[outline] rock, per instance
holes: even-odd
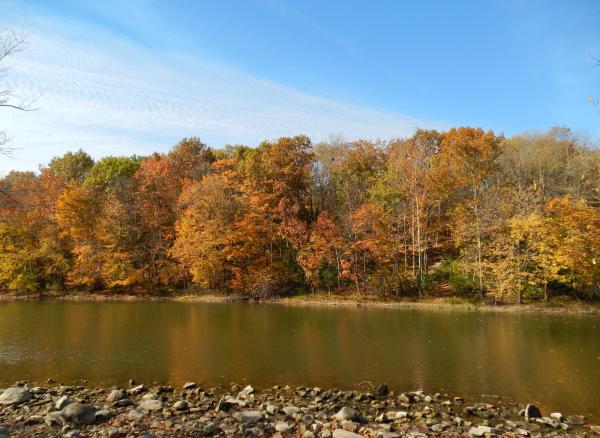
[[[111,427],[102,431],[100,436],[103,438],[115,438],[123,436],[125,436],[126,435],[119,430],[119,429]]]
[[[283,408],[283,411],[286,415],[291,416],[292,416],[301,412],[301,408],[300,408],[293,406],[287,406]]]
[[[189,408],[189,404],[188,402],[184,400],[182,400],[175,402],[173,405],[173,409],[180,411],[188,410]]]
[[[275,425],[275,430],[282,433],[288,432],[292,429],[291,428],[286,422],[277,422]]]
[[[109,410],[105,409],[101,409],[101,410],[96,411],[96,419],[100,420],[104,420],[110,417],[111,413]]]
[[[395,432],[385,431],[381,432],[378,432],[380,433],[376,436],[379,438],[400,438],[401,436],[401,435]]]
[[[600,435],[600,426],[596,425],[591,425],[590,428],[591,432],[595,433]]]
[[[435,432],[436,433],[441,433],[444,429],[443,425],[440,423],[436,423],[438,424],[435,424],[430,427],[431,431]]]
[[[156,399],[146,399],[141,402],[138,407],[140,409],[148,412],[151,411],[157,411],[162,409],[163,405],[161,401]]]
[[[188,382],[183,385],[183,390],[191,390],[196,388],[196,386],[197,386],[195,382]]]
[[[469,431],[470,435],[475,436],[482,437],[480,436],[485,436],[486,433],[490,433],[492,432],[492,428],[487,426],[479,425],[480,426],[472,427]]]
[[[25,425],[30,425],[39,424],[44,422],[44,417],[43,417],[40,415],[33,415],[31,416],[24,421]]]
[[[109,403],[112,403],[116,401],[121,400],[126,398],[126,393],[124,390],[120,389],[115,389],[110,392],[106,399]]]
[[[311,431],[305,431],[302,436],[304,438],[315,438],[315,434]]]
[[[128,390],[127,391],[131,394],[135,395],[140,394],[146,391],[146,387],[142,384],[133,387]]]
[[[550,418],[554,419],[558,421],[562,421],[563,416],[562,415],[562,414],[558,412],[555,412],[550,414]]]
[[[26,402],[30,400],[32,396],[31,392],[27,388],[16,386],[14,387],[10,387],[4,390],[0,396],[0,405],[14,405]]]
[[[254,388],[250,385],[247,385],[245,388],[238,393],[238,396],[241,397],[245,398],[254,392]]]
[[[431,403],[433,400],[431,396],[428,395],[424,397],[424,401],[427,403]]]
[[[47,393],[47,389],[42,387],[34,387],[30,390],[33,395],[39,395]]]
[[[524,411],[524,415],[526,420],[532,419],[535,418],[541,418],[542,416],[540,409],[536,406],[532,404],[527,404]]]
[[[571,415],[566,418],[566,420],[569,425],[576,426],[580,426],[585,424],[585,417],[581,415]]]
[[[228,412],[235,405],[229,401],[225,399],[221,398],[217,403],[215,409],[215,411],[220,412]]]
[[[263,414],[259,411],[245,410],[247,411],[241,411],[233,413],[233,417],[240,422],[246,424],[253,424],[263,419],[264,418]]]
[[[266,412],[271,415],[276,415],[279,411],[279,407],[275,405],[268,403],[265,407]]]
[[[356,418],[357,414],[356,410],[350,407],[343,407],[332,417],[340,421],[347,420],[352,420]]]
[[[60,411],[55,411],[48,413],[45,417],[45,424],[49,426],[62,426],[64,422],[64,420],[62,416]]]
[[[389,391],[387,384],[383,383],[376,388],[375,394],[378,396],[384,396],[388,395]]]
[[[123,407],[134,406],[135,404],[135,402],[133,400],[129,399],[120,399],[122,400],[118,400],[112,403],[112,406],[119,408]]]
[[[69,404],[72,403],[72,399],[71,401],[66,395],[62,395],[55,403],[55,407],[57,410],[61,410]]]
[[[62,435],[63,438],[81,438],[82,436],[80,431],[76,430],[72,430]]]
[[[94,406],[90,405],[83,404],[75,402],[76,403],[71,403],[62,409],[61,414],[64,419],[77,425],[86,425],[93,424],[96,420],[96,410]]]
[[[335,429],[333,432],[333,438],[363,438],[363,436],[356,433],[352,432],[342,429]]]
[[[131,420],[138,420],[145,416],[148,412],[138,407],[136,408],[130,409],[128,413],[128,419]]]

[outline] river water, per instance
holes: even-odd
[[[385,382],[395,391],[421,389],[465,396],[497,395],[540,404],[547,413],[551,410],[588,415],[600,421],[600,316],[483,313],[474,311],[457,311],[338,307],[320,307],[230,303],[117,302],[0,302],[0,386],[20,380],[44,383],[48,377],[71,385],[84,379],[98,385],[125,384],[131,377],[140,382],[180,384],[189,380],[207,384],[251,383],[256,386],[282,384],[348,388],[356,388]]]

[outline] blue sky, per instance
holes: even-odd
[[[165,151],[181,137],[196,135],[215,147],[228,143],[257,144],[260,140],[302,132],[319,141],[334,133],[349,138],[389,138],[408,135],[417,127],[438,128],[461,125],[479,126],[509,135],[527,130],[542,130],[554,125],[564,125],[586,133],[593,140],[600,138],[600,116],[588,101],[588,96],[600,97],[600,69],[590,55],[600,56],[600,1],[376,1],[300,1],[272,0],[219,1],[26,1],[0,0],[0,25],[28,34],[28,49],[13,58],[9,85],[21,96],[36,99],[39,110],[33,113],[0,112],[0,128],[8,132],[17,151],[13,160],[1,159],[0,173],[13,169],[35,169],[55,155],[81,147],[98,157],[109,154],[143,154],[155,150]]]

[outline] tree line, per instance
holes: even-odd
[[[256,148],[239,145],[212,149],[196,138],[184,138],[167,153],[155,153],[149,156],[107,157],[95,161],[82,150],[56,157],[37,173],[12,171],[0,180],[0,287],[7,290],[42,293],[47,290],[130,290],[143,291],[188,290],[229,292],[262,297],[273,294],[331,292],[398,297],[453,295],[516,303],[561,294],[589,300],[600,298],[600,152],[564,128],[506,138],[478,128],[462,127],[446,131],[418,130],[411,137],[385,141],[345,141],[337,137],[315,145],[304,135],[263,142]]]

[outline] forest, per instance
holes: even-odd
[[[589,301],[600,299],[600,151],[565,127],[507,137],[477,128],[463,127],[443,131],[417,130],[411,137],[384,141],[347,141],[336,136],[315,145],[307,136],[284,137],[252,147],[240,145],[210,148],[197,138],[184,138],[167,153],[126,157],[109,156],[95,161],[82,149],[56,157],[38,172],[12,171],[0,180],[0,289],[17,293],[40,293],[68,290],[150,293],[186,291],[237,294],[253,297],[321,293],[357,294],[363,296],[421,298],[435,296],[457,296],[489,301],[518,303],[563,295]]]

